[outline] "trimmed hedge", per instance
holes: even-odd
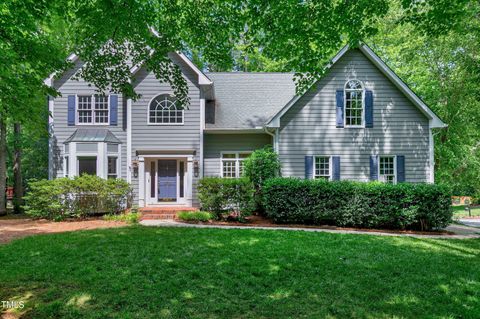
[[[307,180],[292,178],[276,178],[266,181],[263,191],[263,200],[267,216],[277,223],[320,224],[368,228],[405,229],[413,229],[428,230],[446,227],[451,221],[453,213],[451,209],[451,196],[449,188],[445,186],[432,184],[417,184],[403,183],[395,185],[376,182],[366,183],[346,181],[332,182],[321,180]]]
[[[98,213],[117,214],[123,211],[131,206],[132,198],[132,190],[129,184],[125,180],[119,179],[103,179],[97,176],[89,175],[83,175],[80,177],[76,177],[72,179],[66,178],[60,178],[52,180],[42,180],[29,183],[29,190],[25,197],[25,213],[34,218],[43,218],[55,220],[61,220],[67,218],[81,218]]]
[[[212,212],[215,216],[216,219],[220,219],[229,214],[232,213],[240,220],[253,211],[254,207],[254,200],[253,196],[254,192],[254,188],[252,182],[247,178],[229,178],[205,177],[200,180],[197,187],[198,193],[202,208],[202,210]]]
[[[198,211],[182,211],[177,214],[178,219],[185,221],[200,222],[206,222],[212,219],[212,214],[208,212]]]

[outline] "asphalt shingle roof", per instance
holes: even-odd
[[[247,73],[241,72],[219,73],[205,73],[214,83],[215,97],[216,101],[215,112],[215,124],[206,124],[206,128],[229,129],[235,128],[242,129],[246,129],[260,127],[287,104],[295,96],[295,84],[293,81],[293,73]]]

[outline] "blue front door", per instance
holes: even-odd
[[[177,160],[158,160],[158,201],[177,201]]]

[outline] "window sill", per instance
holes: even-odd
[[[181,126],[185,124],[183,123],[147,123],[147,125],[152,126]]]

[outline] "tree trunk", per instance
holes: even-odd
[[[23,213],[23,196],[24,194],[23,183],[21,165],[22,148],[21,137],[21,127],[20,123],[14,123],[14,159],[13,163],[14,185],[14,196],[13,201],[14,209],[14,213]]]
[[[6,160],[7,156],[6,139],[6,122],[4,118],[0,118],[0,215],[4,215],[7,213],[6,206]]]

